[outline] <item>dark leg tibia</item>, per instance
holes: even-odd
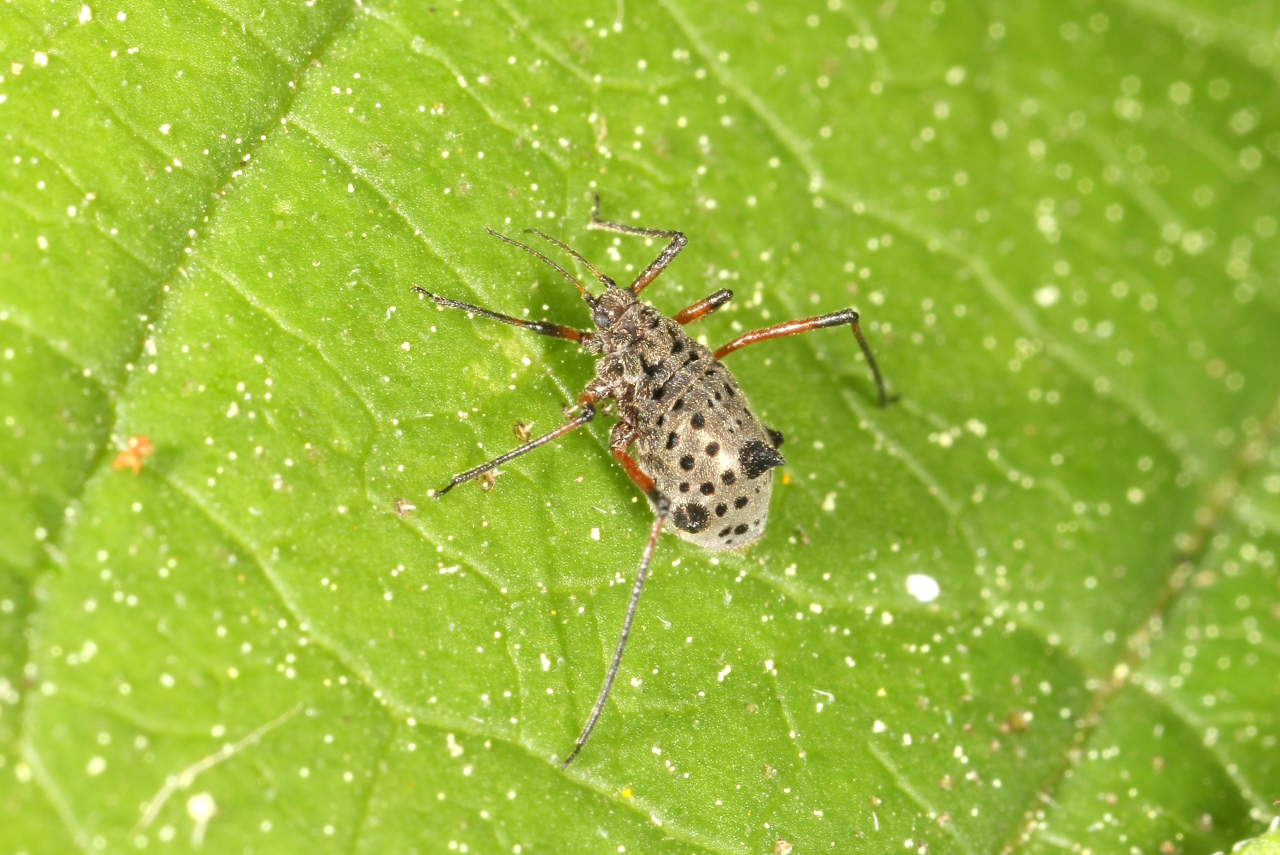
[[[588,228],[635,236],[667,238],[668,242],[657,258],[639,275],[630,287],[633,293],[638,293],[654,280],[687,244],[687,238],[683,233],[673,230],[651,229],[604,221],[599,218],[600,199],[597,193],[595,200],[591,221]]]
[[[470,480],[511,460],[550,442],[591,421],[596,415],[597,396],[585,391],[579,398],[581,411],[577,417],[553,431],[519,446],[511,451],[472,469],[454,476],[445,487],[433,494],[438,499],[456,486]]]
[[[561,764],[561,768],[567,767],[578,755],[590,737],[611,692],[629,636],[643,586],[646,580],[657,541],[669,513],[670,501],[657,490],[652,479],[644,473],[626,450],[632,438],[630,428],[620,423],[614,429],[610,444],[612,454],[636,484],[654,502],[655,518],[643,551],[619,637],[601,689],[587,721],[571,752]]]
[[[721,289],[684,309],[672,318],[682,326],[714,312],[731,300],[734,292],[726,289]]]
[[[789,321],[744,334],[715,351],[714,355],[717,360],[741,348],[761,341],[803,333],[819,329],[848,325],[866,358],[876,384],[880,407],[887,406],[889,401],[881,373],[870,349],[860,330],[858,313],[850,308],[826,315]]]
[[[590,333],[550,322],[528,321],[501,314],[469,304],[442,297],[415,286],[412,290],[442,306],[460,309],[488,319],[497,321],[541,334],[577,342],[589,337]]]

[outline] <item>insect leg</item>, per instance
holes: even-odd
[[[866,358],[877,387],[880,407],[887,406],[889,401],[881,373],[870,349],[860,330],[858,313],[849,308],[826,315],[784,322],[744,334],[716,350],[714,355],[717,360],[738,349],[761,341],[803,333],[819,329],[848,325]]]
[[[626,613],[614,652],[603,683],[590,715],[570,754],[561,764],[561,768],[565,768],[576,758],[587,742],[600,716],[611,691],[628,639],[642,589],[646,580],[658,539],[669,512],[670,501],[658,491],[652,479],[644,473],[626,450],[631,438],[619,423],[611,440],[612,454],[636,484],[651,500],[655,509],[655,518],[641,557]]]
[[[587,228],[637,236],[666,238],[670,240],[661,252],[636,279],[630,287],[633,293],[638,293],[651,283],[687,244],[687,238],[683,233],[673,230],[650,229],[599,220],[600,199],[597,193],[595,200],[591,221]]]
[[[552,441],[589,422],[595,417],[598,397],[588,390],[579,397],[580,412],[578,416],[560,427],[542,436],[525,443],[510,451],[481,465],[453,477],[447,485],[433,494],[438,499],[456,486],[470,480],[511,460]]]
[[[721,289],[684,309],[672,318],[682,326],[712,313],[722,306],[728,303],[733,298],[733,292],[726,289]]]
[[[541,334],[577,342],[590,337],[590,333],[555,323],[524,320],[501,314],[469,304],[442,297],[415,286],[412,290],[443,306],[460,309],[482,317],[511,325]]]

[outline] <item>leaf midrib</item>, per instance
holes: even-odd
[[[1185,581],[1193,575],[1193,569],[1207,556],[1214,531],[1233,518],[1232,503],[1247,475],[1265,460],[1265,455],[1254,457],[1250,454],[1251,439],[1244,435],[1239,442],[1239,449],[1229,470],[1201,492],[1205,500],[1198,507],[1208,508],[1208,514],[1198,515],[1192,531],[1193,545],[1174,564],[1164,586],[1142,620],[1117,648],[1122,651],[1110,668],[1108,676],[1096,678],[1098,688],[1092,693],[1084,713],[1077,719],[1085,724],[1076,732],[1080,738],[1072,742],[1044,786],[1038,789],[1035,798],[1006,837],[1001,853],[1011,853],[1032,840],[1038,803],[1056,804],[1052,797],[1077,762],[1072,759],[1070,746],[1082,744],[1101,728],[1111,700],[1127,687],[1135,688],[1168,710],[1179,720],[1190,723],[1183,709],[1172,703],[1165,693],[1150,691],[1145,681],[1139,680],[1143,658],[1140,653],[1144,641],[1151,640],[1153,629],[1167,623],[1166,618],[1187,588]],[[1252,789],[1239,773],[1232,773],[1232,764],[1217,751],[1210,751],[1227,779],[1236,785],[1242,798],[1256,809],[1269,810],[1271,805]],[[1269,447],[1280,432],[1280,401],[1280,397],[1263,424],[1260,441]]]

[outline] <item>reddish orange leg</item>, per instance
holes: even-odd
[[[691,305],[675,315],[673,319],[682,326],[699,319],[713,312],[730,301],[733,296],[733,291],[722,289]]]
[[[715,351],[714,356],[718,360],[730,353],[757,342],[838,326],[848,325],[866,358],[877,387],[880,407],[888,406],[888,398],[882,376],[874,357],[859,327],[859,314],[851,308],[826,315],[789,321],[744,334]]]
[[[553,431],[519,446],[511,451],[472,469],[454,476],[445,487],[434,493],[434,498],[438,499],[458,485],[466,482],[511,460],[550,442],[591,421],[596,414],[597,395],[589,390],[579,396],[580,413],[577,417]]]
[[[635,236],[668,238],[668,243],[656,258],[638,276],[630,287],[631,292],[638,294],[655,279],[687,244],[687,238],[683,233],[673,230],[651,229],[604,221],[599,218],[600,199],[597,193],[595,200],[591,221],[587,228]]]
[[[626,450],[633,437],[633,430],[621,423],[615,426],[610,444],[612,454],[635,483],[654,504],[655,518],[643,551],[619,638],[602,686],[590,715],[572,751],[561,764],[561,768],[567,767],[578,755],[591,735],[611,692],[629,636],[643,586],[647,576],[658,538],[668,515],[670,501],[658,491],[653,480],[641,470],[636,462]]]

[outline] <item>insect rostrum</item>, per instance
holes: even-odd
[[[720,290],[668,318],[638,297],[688,243],[680,231],[641,228],[600,220],[597,196],[589,228],[629,235],[667,239],[665,247],[628,288],[622,288],[567,245],[537,230],[526,230],[564,251],[588,269],[604,289],[595,295],[562,267],[530,247],[490,230],[490,234],[539,258],[575,286],[590,309],[594,331],[515,318],[413,288],[441,306],[462,309],[479,316],[576,343],[597,358],[595,378],[579,396],[579,414],[556,429],[486,463],[455,476],[435,497],[553,440],[594,419],[598,402],[615,399],[618,421],[611,431],[610,453],[649,500],[655,515],[640,561],[618,642],[597,699],[573,750],[560,765],[568,766],[584,747],[604,707],[617,673],[658,538],[669,519],[677,536],[710,550],[737,550],[761,538],[767,519],[773,468],[782,464],[782,434],[763,425],[753,414],[740,387],[720,359],[735,350],[761,341],[836,326],[848,326],[863,352],[875,380],[880,406],[887,404],[884,383],[853,309],[781,323],[742,335],[713,352],[688,336],[682,327],[718,309],[733,297],[729,290]]]

